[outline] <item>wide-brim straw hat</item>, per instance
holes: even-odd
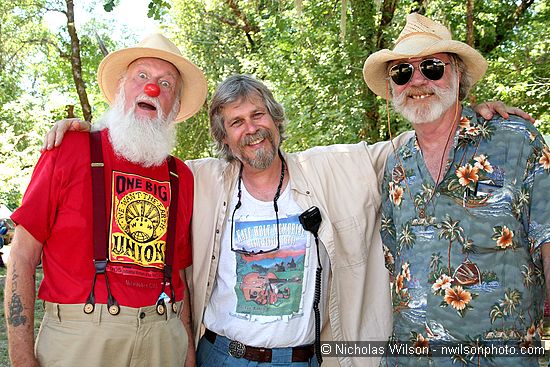
[[[408,14],[406,24],[395,43],[393,50],[385,49],[376,52],[370,55],[365,62],[363,70],[364,79],[371,90],[379,96],[386,98],[386,86],[388,75],[387,62],[395,60],[421,57],[440,53],[453,53],[459,56],[464,63],[473,85],[482,78],[487,68],[487,62],[481,54],[470,46],[462,42],[453,40],[451,33],[445,26],[428,18],[416,13]]]
[[[131,63],[140,58],[144,58],[148,57],[161,59],[171,63],[178,69],[182,79],[182,85],[180,97],[180,109],[174,121],[179,122],[189,118],[199,111],[205,101],[207,93],[207,83],[203,72],[195,65],[187,59],[183,57],[178,47],[162,34],[156,33],[148,36],[135,46],[115,51],[107,55],[99,65],[97,77],[99,86],[105,98],[110,105],[114,102],[118,91],[120,79],[123,77]]]

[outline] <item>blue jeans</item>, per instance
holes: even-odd
[[[317,367],[319,366],[315,355],[309,362],[292,362],[292,348],[276,348],[272,349],[272,361],[269,363],[264,363],[252,361],[242,358],[235,358],[228,354],[228,347],[230,340],[222,336],[217,335],[214,345],[203,337],[199,341],[197,352],[197,367],[265,367],[269,366],[288,367]]]

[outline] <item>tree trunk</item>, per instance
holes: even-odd
[[[346,35],[346,30],[347,10],[347,0],[342,0],[341,14],[340,23],[340,41],[344,43]]]
[[[298,15],[300,15],[302,14],[303,6],[303,1],[301,0],[296,0],[294,1],[295,5],[295,8]]]
[[[350,61],[356,71],[354,77],[357,82],[357,87],[362,91],[362,95],[365,100],[362,126],[358,127],[357,136],[358,140],[364,140],[368,142],[377,142],[380,138],[379,134],[380,118],[376,96],[369,89],[363,80],[362,67],[366,59],[365,55],[369,55],[377,50],[376,41],[377,30],[375,21],[377,12],[374,2],[361,0],[350,0],[348,5],[353,15],[350,19],[348,26],[349,34],[348,36],[349,42],[345,43],[344,47],[349,49]]]
[[[516,1],[517,7],[511,12],[507,12],[497,19],[495,24],[499,25],[495,27],[496,34],[493,42],[482,45],[479,45],[478,50],[483,54],[488,54],[501,44],[505,40],[508,38],[509,34],[513,32],[518,23],[520,19],[527,10],[533,4],[535,0],[522,0],[518,5]]]
[[[80,55],[80,42],[76,31],[74,17],[74,7],[73,0],[66,0],[67,10],[66,17],[67,15],[67,27],[71,42],[71,68],[75,85],[82,109],[84,118],[87,122],[92,120],[91,107],[87,95],[84,81],[82,75],[82,67]]]
[[[376,46],[378,49],[382,49],[386,48],[386,43],[383,36],[383,32],[386,28],[390,26],[392,20],[397,6],[398,0],[384,0],[381,6],[381,18],[379,26],[377,31],[376,38]]]
[[[467,0],[466,19],[467,40],[467,44],[474,48],[475,48],[474,27],[474,0]],[[470,94],[469,97],[470,104],[476,104],[476,97],[474,94]]]
[[[450,240],[448,248],[448,272],[449,277],[452,277],[451,272],[451,253],[452,241]]]
[[[467,44],[469,45],[473,48],[475,48],[474,39],[474,0],[467,0],[467,11],[466,16],[467,22],[466,26],[467,32]]]

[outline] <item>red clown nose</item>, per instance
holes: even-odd
[[[157,84],[153,84],[149,83],[151,84],[146,84],[144,87],[144,92],[149,96],[154,97],[158,97],[160,94],[160,89]]]

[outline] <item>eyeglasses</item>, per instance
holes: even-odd
[[[275,211],[277,235],[277,242],[276,247],[266,249],[262,249],[258,251],[251,251],[244,248],[235,248],[233,243],[234,231],[234,217],[236,212],[242,205],[241,199],[242,193],[241,187],[243,166],[241,162],[238,181],[238,194],[237,192],[238,201],[234,208],[231,219],[231,228],[230,235],[231,251],[242,254],[247,255],[255,255],[268,253],[276,251],[280,249],[279,219],[278,214],[278,207],[277,202],[280,196],[284,180],[285,171],[286,163],[280,151],[278,153],[281,160],[281,172],[280,179],[273,201],[274,211]]]
[[[445,65],[449,65],[451,63],[446,63],[436,58],[428,58],[430,59],[425,59],[420,62],[418,67],[423,76],[428,79],[434,81],[440,80],[443,76],[445,71]],[[414,73],[415,67],[409,63],[400,63],[391,67],[389,71],[389,76],[395,84],[401,86],[407,84],[411,79]]]

